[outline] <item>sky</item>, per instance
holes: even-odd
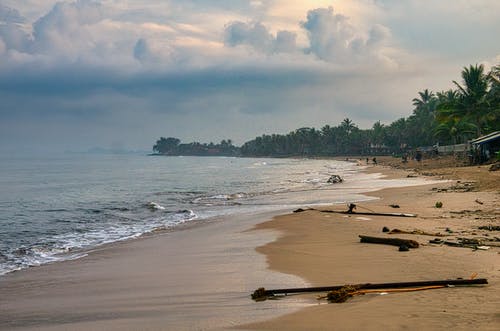
[[[284,133],[303,127],[320,128],[325,125],[337,125],[345,118],[350,118],[361,128],[370,128],[376,120],[386,124],[412,113],[412,99],[425,89],[439,91],[453,88],[452,80],[459,80],[462,68],[471,64],[484,64],[487,68],[500,63],[500,19],[500,0],[339,0],[335,1],[235,0],[81,0],[73,1],[31,0],[0,0],[0,152],[83,151],[93,147],[149,150],[159,137],[177,137],[183,141],[219,142],[223,139],[232,139],[236,146],[263,134]]]

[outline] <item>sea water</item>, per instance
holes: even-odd
[[[57,156],[32,157],[28,156],[17,157],[1,156],[0,161],[0,275],[16,270],[51,262],[84,256],[86,251],[104,244],[134,238],[155,231],[174,231],[184,225],[228,215],[262,211],[289,210],[298,206],[311,206],[320,204],[341,203],[371,199],[359,193],[383,187],[412,184],[404,181],[398,182],[380,179],[380,175],[362,173],[360,163],[329,160],[210,157],[173,157],[138,155],[66,154]],[[344,183],[330,184],[326,181],[333,173],[344,178]]]

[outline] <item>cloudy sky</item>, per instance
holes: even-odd
[[[185,141],[217,142],[230,137],[237,145],[264,133],[285,133],[300,127],[321,127],[326,124],[336,125],[347,116],[362,128],[368,128],[377,120],[387,124],[412,112],[411,100],[425,87],[435,91],[450,89],[452,80],[459,80],[462,67],[482,62],[488,67],[500,63],[500,19],[500,0],[349,0],[327,1],[253,0],[76,0],[64,1],[42,0],[0,0],[0,151],[10,153],[16,151],[83,150],[96,146],[149,150],[156,139],[162,136],[175,136]]]

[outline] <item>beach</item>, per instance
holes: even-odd
[[[357,235],[389,236],[382,233],[382,227],[445,233],[453,236],[497,238],[498,232],[476,229],[482,225],[499,225],[499,174],[487,171],[486,167],[468,167],[459,174],[471,183],[463,193],[459,188],[464,186],[447,170],[433,170],[433,179],[443,179],[447,181],[418,186],[393,188],[367,193],[379,199],[358,203],[357,211],[400,212],[419,214],[417,218],[362,216],[322,213],[321,209],[345,209],[345,205],[324,206],[300,213],[288,211],[240,215],[237,223],[229,220],[206,221],[203,225],[187,226],[179,231],[148,235],[138,239],[106,245],[90,252],[84,258],[45,265],[8,274],[0,278],[0,330],[214,330],[225,329],[278,330],[432,330],[441,328],[491,330],[497,329],[500,322],[500,247],[491,247],[486,251],[428,244],[429,236],[402,234],[396,236],[417,240],[422,246],[403,253],[394,246],[361,244]],[[393,282],[467,278],[476,273],[478,278],[488,278],[489,284],[485,286],[447,288],[419,292],[382,295],[371,294],[352,298],[344,304],[331,304],[316,300],[316,293],[256,303],[250,300],[250,294],[258,287],[274,288]],[[386,174],[390,178],[406,178],[415,171],[379,165],[370,167],[364,171]],[[434,207],[437,200],[443,203],[442,209]],[[389,204],[399,204],[399,209],[391,208]],[[414,175],[423,176],[421,169]]]
[[[315,286],[326,286],[350,284],[419,281],[476,277],[487,278],[489,283],[485,286],[450,288],[408,293],[395,293],[386,295],[370,294],[355,297],[342,304],[327,304],[323,301],[316,301],[317,293],[302,296],[317,304],[293,314],[262,323],[244,326],[245,329],[273,330],[439,330],[446,328],[457,330],[497,330],[500,323],[500,249],[492,246],[486,251],[429,244],[430,236],[407,234],[387,235],[382,232],[383,227],[410,231],[418,229],[426,232],[447,234],[450,238],[465,237],[498,240],[498,232],[478,230],[479,225],[500,225],[499,194],[499,173],[488,172],[488,166],[457,168],[448,168],[428,161],[424,164],[414,163],[402,171],[391,168],[373,167],[369,171],[383,171],[389,176],[415,175],[433,169],[433,175],[450,181],[442,183],[413,187],[385,189],[371,194],[381,199],[360,203],[365,209],[381,212],[393,212],[397,211],[419,214],[416,218],[373,216],[360,216],[325,213],[315,210],[281,216],[260,225],[256,229],[277,229],[283,234],[278,240],[257,249],[266,256],[271,269],[300,276]],[[394,236],[416,240],[421,244],[419,248],[400,253],[395,246],[364,244],[359,243],[358,234],[382,237]],[[443,203],[442,209],[434,207],[437,200]],[[389,204],[398,204],[400,209],[391,208]],[[469,181],[457,180],[457,174]],[[387,158],[386,164],[395,160]]]

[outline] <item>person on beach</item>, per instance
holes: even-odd
[[[377,165],[377,161],[375,156],[372,160],[374,165]]]
[[[415,158],[417,162],[421,162],[422,158],[422,152],[419,150],[417,150],[416,153]]]

